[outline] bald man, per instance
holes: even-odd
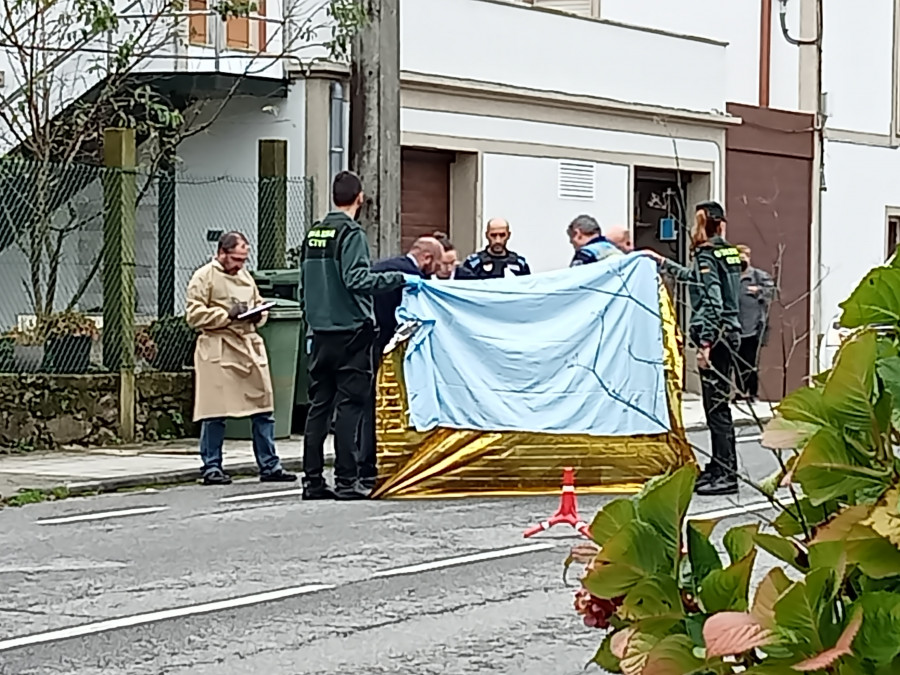
[[[604,233],[596,219],[589,215],[584,214],[576,217],[569,225],[567,229],[569,240],[575,251],[570,267],[578,266],[597,262],[606,258],[631,252],[633,248],[629,230],[623,226],[615,225],[608,227]]]
[[[373,376],[370,395],[360,420],[358,469],[360,484],[367,491],[374,489],[377,477],[375,430],[375,401],[377,390],[377,374],[384,350],[397,328],[395,314],[402,301],[402,288],[374,295],[374,310],[376,325],[376,335],[373,346],[372,365]],[[371,268],[373,272],[397,272],[427,278],[434,274],[441,268],[444,251],[442,244],[435,237],[420,237],[412,245],[406,255],[389,258],[374,263]]]
[[[467,257],[462,265],[478,279],[501,278],[507,275],[507,271],[516,276],[530,275],[531,271],[525,258],[513,251],[509,250],[507,245],[511,235],[509,223],[504,218],[492,218],[487,222],[485,234],[488,244],[486,248]]]
[[[634,247],[631,238],[630,230],[626,227],[618,224],[614,224],[603,231],[602,236],[622,252],[626,254],[632,252]]]

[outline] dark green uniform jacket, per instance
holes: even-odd
[[[662,266],[663,270],[682,282],[688,283],[692,311],[690,325],[691,337],[702,345],[715,343],[720,335],[740,332],[739,309],[741,267],[738,250],[721,237],[717,236],[695,249],[691,267],[685,267],[668,259]]]
[[[373,294],[395,289],[404,286],[404,275],[398,272],[372,273],[367,237],[359,224],[345,213],[339,211],[330,213],[308,231],[303,246],[301,261],[301,304],[309,329],[313,332],[354,331],[365,323],[374,321]]]

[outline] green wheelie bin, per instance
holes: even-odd
[[[289,438],[291,434],[295,395],[294,391],[296,380],[298,355],[303,321],[299,302],[277,298],[267,298],[265,302],[276,302],[275,306],[270,309],[267,322],[258,330],[266,345],[274,395],[275,439]],[[249,418],[228,419],[226,426],[226,438],[234,440],[252,440],[252,430]]]
[[[261,294],[267,298],[279,298],[300,302],[300,271],[297,267],[292,269],[257,270],[253,275]],[[295,408],[308,406],[308,356],[306,352],[306,326],[305,317],[301,317],[302,324],[300,332],[301,339],[297,364],[294,400]]]

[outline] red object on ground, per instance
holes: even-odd
[[[549,519],[531,527],[523,535],[527,538],[539,533],[559,524],[568,524],[585,537],[591,538],[587,524],[581,520],[578,514],[574,482],[574,470],[571,466],[563,469],[563,479],[562,492],[559,509]]]

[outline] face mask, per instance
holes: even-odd
[[[749,266],[749,262],[747,261],[741,261],[741,267],[742,271],[746,271],[747,270]]]

